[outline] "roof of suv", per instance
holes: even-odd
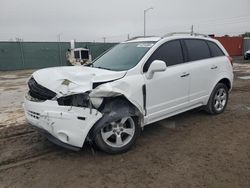
[[[139,37],[128,40],[123,43],[138,42],[157,42],[163,39],[170,39],[168,40],[175,39],[198,39],[209,40],[214,41],[214,39],[212,38],[200,35],[192,35],[188,34],[190,35],[184,34],[179,34],[175,35],[171,35],[162,37],[151,36],[153,37]]]

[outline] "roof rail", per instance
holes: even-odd
[[[205,34],[198,33],[186,32],[174,32],[166,34],[161,38],[163,38],[176,35],[184,34],[192,36],[201,36],[205,37],[210,38],[210,36]]]
[[[136,39],[145,38],[156,37],[154,36],[137,36],[133,37],[125,41],[131,41]]]

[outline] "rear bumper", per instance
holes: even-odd
[[[67,148],[71,147],[75,148],[81,148],[83,145],[87,135],[88,135],[89,131],[92,127],[102,116],[100,112],[94,109],[84,108],[79,107],[61,106],[58,105],[57,101],[53,101],[49,100],[42,102],[35,102],[28,100],[25,97],[24,105],[23,105],[25,113],[26,118],[29,124],[37,128],[42,132],[53,142],[57,144]]]

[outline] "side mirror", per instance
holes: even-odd
[[[167,68],[166,63],[164,61],[158,60],[154,60],[151,64],[146,74],[146,78],[148,79],[152,79],[154,75],[155,72],[162,72],[166,70]]]

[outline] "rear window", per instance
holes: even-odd
[[[218,47],[218,45],[213,42],[208,41],[207,43],[208,43],[211,53],[212,57],[214,57],[225,56],[225,55],[222,50]]]
[[[194,61],[199,60],[206,59],[211,57],[210,53],[209,48],[206,42],[202,40],[190,39],[186,40],[184,40],[187,48],[189,59],[189,61]]]

